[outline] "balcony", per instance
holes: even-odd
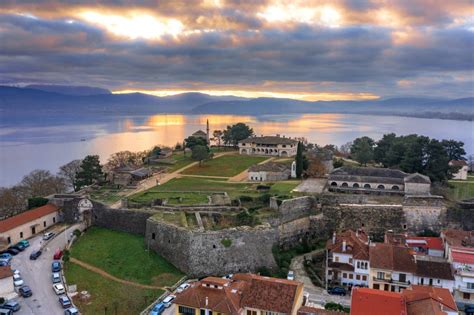
[[[392,279],[384,278],[373,277],[373,281],[383,282],[395,284],[400,285],[404,285],[408,286],[412,283],[409,280],[405,281],[400,281]]]
[[[460,287],[459,285],[457,289],[462,292],[467,293],[474,293],[474,288],[469,288],[461,286]]]

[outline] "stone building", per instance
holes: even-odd
[[[192,136],[197,138],[201,138],[205,140],[206,140],[207,144],[210,144],[210,135],[209,120],[207,120],[206,123],[206,132],[199,130],[193,133]]]
[[[243,155],[265,155],[270,156],[291,157],[296,155],[298,141],[294,139],[288,138],[284,136],[277,135],[275,136],[271,136],[251,137],[243,140],[238,143],[239,149],[239,153]]]
[[[290,166],[283,163],[268,162],[268,163],[253,165],[248,170],[248,181],[277,181],[290,179],[289,178],[291,174]]]
[[[408,174],[399,170],[383,168],[359,167],[352,167],[344,166],[333,170],[328,177],[329,191],[379,193],[397,194],[401,195],[408,194],[419,195],[429,194],[431,185],[430,179],[426,176],[417,173],[413,174]]]

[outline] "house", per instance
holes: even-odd
[[[394,233],[391,229],[385,233],[384,238],[384,242],[389,244],[396,245],[404,245],[411,248],[416,251],[417,254],[422,254],[437,257],[443,257],[444,253],[444,249],[443,240],[439,237],[423,237],[411,236],[406,233]]]
[[[459,308],[464,309],[465,306],[474,305],[474,231],[467,231],[448,229],[441,232],[441,236],[445,246],[445,258],[451,263],[454,270],[455,283],[454,286],[454,297]]]
[[[420,286],[415,285],[410,288],[406,289],[401,292],[390,292],[377,290],[366,288],[359,288],[355,287],[352,291],[350,315],[444,315],[450,315],[459,314],[453,298],[449,291],[445,289]]]
[[[407,247],[382,243],[377,243],[369,248],[370,265],[369,288],[387,291],[398,292],[410,286],[414,281],[414,275],[416,272],[416,263],[413,250]]]
[[[450,292],[454,292],[454,273],[451,264],[442,258],[438,257],[433,257],[425,255],[415,255],[416,265],[416,270],[413,283],[419,285],[431,286],[444,288],[449,290]]]
[[[467,180],[468,172],[468,164],[466,161],[462,160],[452,160],[449,162],[449,166],[454,166],[458,168],[459,168],[457,172],[453,174],[453,178],[451,179],[462,180]]]
[[[258,315],[262,315],[278,313],[283,314],[292,314],[296,315],[303,302],[303,284],[299,282],[283,279],[272,278],[251,274],[235,274],[231,279],[227,279],[212,277],[208,277],[192,284],[188,289],[177,295],[175,300],[176,308],[176,314],[194,315],[219,313],[223,314]]]
[[[367,235],[362,229],[356,231],[348,230],[338,234],[334,233],[332,239],[328,240],[326,247],[327,259],[326,278],[331,285],[338,284],[350,286],[358,285],[359,286],[369,286],[369,270],[370,266],[369,259],[369,239]]]
[[[53,204],[46,204],[46,205],[26,211],[6,219],[0,221],[0,238],[5,238],[8,244],[16,244],[19,240],[27,239],[45,230],[60,221],[60,208]]]
[[[270,136],[252,137],[239,141],[238,145],[239,147],[239,154],[244,155],[265,155],[270,156],[291,157],[296,155],[298,141],[284,136],[276,135],[278,136]]]
[[[329,190],[333,191],[357,193],[378,193],[404,195],[406,194],[411,195],[429,194],[431,185],[429,177],[417,173],[413,174],[408,174],[399,170],[383,168],[361,167],[357,167],[343,166],[330,172],[328,178]]]
[[[283,163],[279,163],[269,162],[267,163],[259,164],[249,167],[248,172],[248,181],[275,181],[286,180],[290,178],[291,173],[290,166]]]
[[[138,181],[140,181],[149,177],[152,175],[152,171],[148,168],[141,167],[140,168],[125,166],[126,167],[117,168],[108,173],[108,180],[114,184],[114,185],[118,185],[124,187],[131,185]]]
[[[13,273],[10,267],[11,266],[0,266],[0,297],[4,297],[6,299],[16,298],[18,296],[17,295],[14,290],[13,277]]]

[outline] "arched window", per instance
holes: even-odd
[[[337,183],[335,182],[331,182],[331,184],[329,184],[333,187],[337,187]]]
[[[393,187],[392,185],[392,190],[399,190],[399,186],[395,185]]]
[[[371,185],[369,184],[364,184],[364,188],[369,189],[371,188]]]
[[[385,186],[383,185],[379,185],[378,184],[377,189],[381,189],[381,190],[385,189]]]
[[[348,187],[348,183],[344,182],[344,184],[343,182],[341,186],[344,187]]]
[[[353,186],[353,188],[359,188],[359,184],[358,183],[354,183]]]

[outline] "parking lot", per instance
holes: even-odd
[[[55,315],[64,314],[64,310],[59,303],[59,298],[53,290],[51,265],[55,250],[59,248],[63,249],[67,242],[66,237],[70,237],[73,230],[78,227],[72,226],[52,239],[46,244],[42,254],[37,260],[30,260],[29,257],[32,251],[40,248],[43,242],[41,234],[29,240],[30,246],[24,251],[13,257],[11,265],[13,269],[18,269],[20,272],[25,284],[31,288],[33,295],[27,298],[18,297],[21,307],[20,311],[16,314],[24,315],[34,314]]]

